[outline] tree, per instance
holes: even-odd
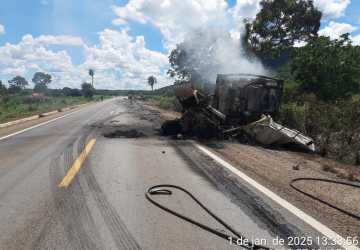
[[[176,48],[172,50],[169,56],[169,62],[171,67],[167,72],[170,77],[177,78],[177,81],[175,81],[176,84],[178,80],[179,81],[189,80],[191,77],[191,66],[185,62],[187,62],[187,54],[180,44]]]
[[[52,79],[51,75],[42,72],[38,72],[34,74],[32,81],[35,84],[34,91],[40,93],[45,93],[48,87],[46,86],[51,83]]]
[[[93,86],[89,83],[84,82],[81,86],[82,89],[82,93],[84,97],[88,98],[92,98],[94,94],[94,90]]]
[[[95,73],[93,69],[90,69],[89,71],[89,75],[90,75],[92,79],[92,83],[91,84],[93,88],[94,86],[94,75]]]
[[[150,76],[149,78],[148,76],[147,82],[148,80],[148,85],[151,86],[153,92],[154,83],[155,85],[157,82],[157,80],[155,76]]]
[[[70,96],[75,97],[82,96],[82,91],[79,91],[81,90],[75,88],[75,89],[70,88],[68,87],[64,87],[62,90],[62,94],[65,96]]]
[[[312,0],[262,0],[260,3],[261,9],[253,22],[245,21],[246,32],[243,38],[243,44],[248,51],[252,52],[262,59],[267,58],[277,58],[285,54],[297,43],[302,42],[306,42],[317,36],[318,31],[320,27],[320,22],[322,15],[314,6]]]
[[[76,88],[72,89],[71,90],[70,96],[74,97],[78,97],[82,96],[82,91]]]
[[[13,94],[13,93],[17,93],[24,89],[28,84],[28,82],[24,77],[20,76],[17,76],[12,79],[8,81],[10,85],[9,88],[9,92]]]
[[[3,84],[1,80],[0,81],[0,96],[2,96],[6,95],[7,91],[7,89],[5,85]]]
[[[360,91],[360,47],[352,45],[349,34],[345,34],[338,39],[332,40],[328,37],[320,37],[312,40],[304,47],[298,48],[291,62],[291,69],[294,75],[294,79],[300,83],[300,90],[309,93],[313,93],[319,98],[326,101],[333,101],[342,98],[348,97]]]
[[[71,96],[72,89],[68,87],[64,87],[62,90],[62,94],[65,96]]]
[[[175,49],[169,54],[169,62],[171,67],[168,71],[168,76],[175,78],[175,84],[186,82],[207,82],[209,78],[214,79],[219,71],[219,67],[222,62],[218,61],[219,54],[223,49],[224,45],[229,45],[231,38],[229,34],[221,30],[213,29],[210,33],[208,29],[203,30],[201,29],[187,35],[185,40],[181,43],[177,45]],[[238,53],[235,50],[234,53]]]

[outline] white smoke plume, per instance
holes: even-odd
[[[250,59],[246,54],[241,43],[241,34],[237,36],[232,35],[226,28],[212,27],[208,26],[196,31],[189,31],[184,41],[180,46],[180,49],[184,51],[188,59],[186,63],[193,69],[196,78],[198,77],[210,83],[215,83],[217,74],[234,74],[243,73],[263,75],[267,73],[261,62],[254,58]]]
[[[126,25],[130,22],[136,22],[144,24],[150,24],[156,27],[162,34],[164,47],[170,51],[178,44],[182,44],[183,49],[189,54],[194,54],[190,58],[195,59],[189,61],[190,65],[211,82],[215,82],[217,73],[245,73],[266,74],[265,70],[259,62],[251,61],[245,57],[240,42],[240,38],[241,34],[244,29],[243,18],[253,19],[260,8],[259,0],[238,0],[234,6],[230,7],[226,0],[154,0],[150,1],[136,0],[131,0],[124,6],[114,6],[114,11],[118,18],[112,22],[116,25]]]

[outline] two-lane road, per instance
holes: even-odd
[[[150,186],[163,183],[183,186],[188,189],[214,212],[247,237],[265,242],[274,248],[289,248],[275,243],[277,238],[306,237],[313,240],[312,247],[317,248],[316,237],[323,237],[322,234],[265,195],[249,185],[201,152],[192,143],[184,141],[178,142],[166,139],[157,135],[158,115],[137,103],[131,104],[126,99],[118,98],[87,106],[65,117],[5,139],[0,140],[0,249],[240,249],[211,234],[160,210],[145,199],[144,192]],[[176,191],[173,196],[160,196],[155,198],[163,204],[221,231],[225,230],[187,197]],[[67,188],[60,188],[59,184],[92,138],[97,140],[81,168]]]

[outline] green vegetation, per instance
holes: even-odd
[[[8,92],[11,94],[13,94],[21,92],[28,84],[28,82],[24,77],[20,76],[17,76],[12,79],[8,81],[9,85]]]
[[[76,105],[88,102],[92,100],[101,100],[105,97],[118,94],[114,91],[98,90],[94,89],[92,84],[86,83],[81,84],[81,89],[74,89],[66,87],[62,89],[50,89],[48,87],[52,81],[52,76],[46,73],[40,72],[36,72],[33,77],[34,89],[27,89],[28,82],[23,76],[17,76],[8,81],[9,85],[8,89],[0,80],[0,123],[28,116],[61,109],[68,106]],[[92,78],[92,83],[94,78],[94,71],[90,69],[89,74]]]
[[[92,98],[94,94],[94,89],[92,84],[88,83],[84,83],[81,85],[82,91],[82,95],[87,98]]]
[[[340,99],[349,98],[354,94],[359,93],[360,87],[360,47],[353,46],[349,38],[349,34],[344,34],[340,39],[332,40],[327,37],[321,37],[312,40],[305,46],[296,50],[290,63],[292,72],[295,80],[299,83],[300,91],[314,94],[320,99],[329,102],[334,102]]]
[[[360,120],[356,117],[359,113],[360,75],[360,47],[352,45],[348,35],[343,35],[340,39],[332,40],[326,37],[319,37],[309,42],[306,46],[296,49],[288,64],[278,70],[278,76],[285,79],[285,86],[283,102],[283,106],[281,110],[281,118],[284,123],[315,136],[326,131],[337,131],[347,129],[354,129],[360,127]],[[296,121],[291,117],[297,117]]]
[[[39,93],[46,93],[46,92],[48,88],[48,84],[50,84],[52,80],[52,79],[51,75],[42,72],[38,72],[36,73],[35,73],[33,78],[32,81],[35,85],[34,90],[34,92]]]
[[[314,138],[321,154],[333,158],[352,164],[360,164],[360,58],[360,47],[352,45],[348,33],[333,41],[326,37],[317,37],[308,42],[306,46],[294,49],[286,64],[277,71],[278,76],[285,80],[283,103],[278,118],[283,124],[301,131]]]
[[[60,109],[69,106],[71,106],[88,102],[89,100],[83,97],[64,97],[66,96],[58,97],[38,97],[15,95],[17,96],[11,96],[1,97],[0,102],[0,123],[1,123],[16,119],[33,115],[40,114],[46,112]]]
[[[360,128],[360,99],[357,95],[352,98],[347,100],[342,100],[335,103],[328,103],[309,98],[303,97],[303,101],[298,103],[294,102],[284,102],[280,110],[279,117],[280,121],[288,126],[299,130],[315,137],[321,134],[327,134],[332,132],[336,132],[344,130],[350,132],[354,132]]]
[[[297,42],[306,42],[317,36],[318,31],[320,27],[320,22],[322,14],[313,6],[313,1],[303,0],[264,0],[260,2],[261,8],[260,12],[257,15],[255,20],[251,22],[245,21],[246,32],[243,38],[243,42],[250,51],[263,60],[274,57],[278,57],[289,52]]]
[[[152,100],[156,106],[157,106],[163,109],[168,110],[181,111],[181,106],[178,102],[176,97],[174,96],[161,96],[157,95],[152,98]]]

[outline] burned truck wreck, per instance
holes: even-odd
[[[265,145],[276,145],[293,144],[310,151],[315,151],[314,141],[310,138],[295,130],[288,128],[277,123],[273,120],[280,107],[281,100],[283,89],[283,81],[278,79],[263,76],[247,74],[219,74],[217,78],[215,89],[213,94],[209,94],[185,84],[176,86],[175,91],[176,96],[183,109],[181,118],[179,119],[164,122],[162,126],[162,133],[165,135],[179,135],[196,136],[204,138],[216,137],[219,138],[237,138],[240,140],[250,140]]]

